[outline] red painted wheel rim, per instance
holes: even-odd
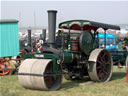
[[[10,70],[8,69],[11,68],[11,65],[9,61],[4,59],[0,59],[0,75],[5,75],[9,74]]]

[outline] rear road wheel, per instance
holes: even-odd
[[[92,81],[101,82],[105,82],[109,81],[112,75],[112,70],[113,64],[111,54],[105,49],[96,49],[93,51],[92,52],[89,58],[89,62],[90,62],[88,70],[89,76]]]

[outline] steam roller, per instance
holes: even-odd
[[[72,20],[63,22],[59,24],[59,29],[57,33],[56,32],[56,15],[57,11],[55,10],[49,10],[48,13],[48,32],[49,32],[48,36],[48,40],[46,40],[46,31],[44,32],[42,36],[43,44],[41,44],[41,49],[37,50],[37,52],[32,56],[28,56],[30,54],[27,54],[28,57],[23,62],[20,66],[19,69],[18,73],[19,83],[25,88],[27,88],[37,90],[55,90],[59,89],[62,82],[62,75],[68,80],[81,79],[88,76],[92,81],[97,82],[106,82],[110,80],[112,75],[113,62],[112,58],[111,53],[104,48],[99,48],[98,46],[98,42],[100,42],[96,38],[98,34],[97,29],[102,27],[102,28],[106,30],[109,29],[113,29],[117,30],[121,29],[118,26],[101,23],[85,20]]]

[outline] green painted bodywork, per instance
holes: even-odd
[[[124,42],[119,42],[117,46],[118,46],[117,50],[113,51],[112,52],[110,51],[111,52],[112,56],[114,62],[117,63],[122,63],[124,66],[127,55],[128,57],[128,52],[122,48],[122,43]]]
[[[111,52],[113,60],[113,61],[116,63],[114,64],[121,63],[125,64],[126,56],[127,58],[128,54],[126,50],[119,50]]]
[[[53,65],[53,72],[55,72],[55,66],[57,63],[56,64],[57,60],[58,58],[59,60],[59,56],[55,54],[44,54],[44,58],[47,59],[52,59]]]
[[[36,54],[29,54],[29,53],[25,55],[24,58],[24,59],[33,58],[34,58],[34,55]]]
[[[52,59],[53,65],[53,72],[55,72],[55,65],[58,63],[56,63],[59,58],[59,56],[55,54],[26,54],[24,57],[24,59],[32,58],[45,59]],[[38,56],[42,55],[44,57],[35,57],[35,55],[40,55]]]
[[[74,58],[73,53],[68,52],[64,52],[63,55],[62,63],[67,64],[72,63]]]

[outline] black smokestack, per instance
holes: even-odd
[[[28,46],[31,46],[31,30],[29,28],[28,33]]]
[[[44,42],[46,39],[46,29],[43,29],[42,32],[42,38]]]
[[[49,30],[48,35],[48,43],[52,45],[52,47],[55,42],[55,38],[56,26],[56,15],[57,11],[55,10],[48,10],[48,32]]]

